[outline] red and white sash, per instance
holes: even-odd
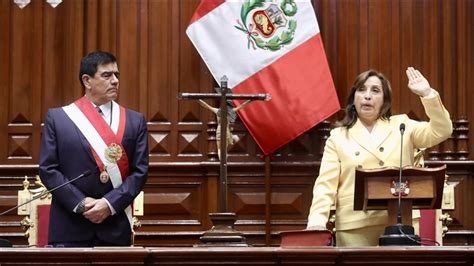
[[[105,168],[109,176],[114,189],[120,186],[127,177],[129,172],[129,164],[127,155],[121,143],[126,125],[126,119],[125,108],[112,101],[112,122],[110,127],[93,106],[87,97],[84,96],[71,104],[62,108],[68,116],[74,123],[85,137],[91,146],[91,151],[101,173]],[[106,158],[106,151],[110,146],[115,144],[121,147],[122,153],[121,158],[115,161]],[[132,227],[132,210],[130,205],[124,210]]]

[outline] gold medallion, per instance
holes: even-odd
[[[100,181],[105,184],[106,183],[109,181],[109,175],[106,170],[105,170],[101,172],[100,177]]]
[[[114,143],[111,143],[105,150],[105,157],[109,162],[114,163],[118,161],[122,156],[122,149],[118,144]]]

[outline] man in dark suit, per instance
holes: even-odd
[[[132,216],[131,203],[142,189],[147,179],[148,165],[148,147],[146,122],[142,114],[123,107],[114,102],[118,95],[119,83],[119,73],[116,59],[111,53],[96,51],[85,56],[81,61],[79,78],[85,91],[85,95],[69,105],[48,110],[43,129],[41,143],[39,170],[42,181],[49,190],[63,184],[89,170],[91,174],[75,181],[53,192],[49,226],[49,244],[54,246],[75,247],[108,246],[124,246],[131,245],[132,227]]]

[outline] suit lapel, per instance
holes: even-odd
[[[79,140],[79,142],[84,150],[84,153],[87,154],[88,158],[92,161],[91,162],[95,163],[95,160],[92,154],[90,145],[86,138],[84,136],[79,129],[74,123],[68,115],[67,117],[67,115],[62,108],[60,108],[61,110],[64,114],[64,119],[66,119],[68,124],[70,124],[68,126],[69,128],[73,128],[76,133],[77,137],[77,139],[73,141]],[[71,138],[74,138],[74,136],[71,136]]]
[[[389,121],[379,119],[375,128],[373,132],[370,134],[363,124],[362,124],[359,119],[349,131],[349,137],[356,142],[364,149],[380,160],[383,160],[379,151],[379,148],[384,142],[392,133],[390,129],[390,125]]]
[[[372,134],[373,139],[372,143],[373,143],[375,149],[378,149],[387,139],[392,133],[391,127],[390,126],[390,122],[386,120],[382,120],[380,118],[377,122],[377,125],[374,132]]]

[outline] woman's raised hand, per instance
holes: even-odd
[[[408,79],[408,86],[412,92],[418,95],[423,97],[429,95],[431,91],[431,88],[428,81],[427,80],[419,71],[412,67],[408,67],[406,71],[406,72]]]

